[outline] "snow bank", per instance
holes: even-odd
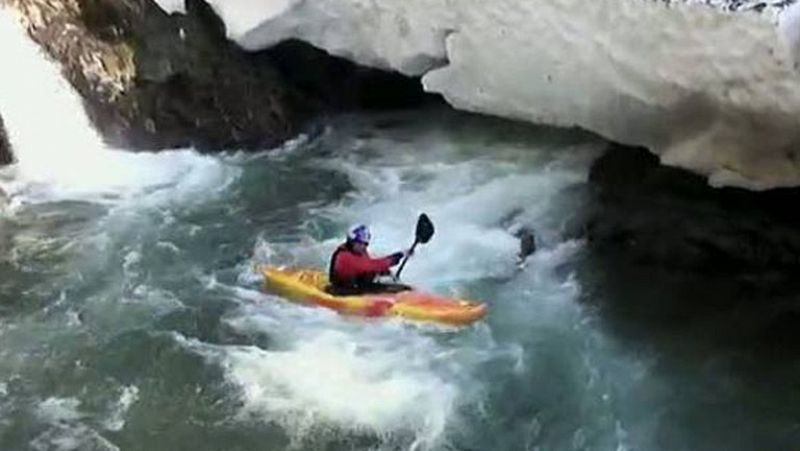
[[[426,90],[441,93],[456,108],[539,123],[582,127],[622,143],[645,146],[659,155],[663,163],[685,168],[709,177],[711,185],[733,185],[756,189],[800,185],[800,4],[789,1],[770,2],[707,0],[703,1],[605,0],[414,0],[394,1],[348,0],[208,0],[226,24],[229,37],[248,50],[264,49],[288,38],[298,38],[359,63],[421,76]]]

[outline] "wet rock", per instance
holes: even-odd
[[[662,371],[669,371],[671,365],[706,365],[710,356],[724,356],[731,369],[747,377],[754,368],[757,379],[764,377],[765,365],[796,359],[799,355],[800,281],[796,276],[800,264],[800,215],[793,206],[800,200],[800,189],[753,192],[733,188],[715,189],[707,186],[702,178],[682,170],[661,166],[656,158],[643,149],[628,148],[614,145],[593,166],[590,173],[591,206],[586,224],[587,252],[578,264],[578,273],[584,300],[601,310],[608,330],[621,339],[656,349],[661,358]]]
[[[3,120],[0,114],[0,166],[4,165],[9,164],[13,161],[13,156],[11,151],[11,147],[5,130]],[[0,191],[0,197],[2,197],[2,191]],[[1,198],[0,202],[2,202]]]
[[[225,38],[224,27],[207,4],[198,0],[187,0],[187,15],[167,15],[150,0],[4,0],[20,11],[29,33],[52,57],[61,62],[65,76],[83,97],[89,115],[106,140],[119,147],[139,149],[155,149],[193,146],[201,150],[270,147],[295,134],[302,119],[302,102],[266,59],[260,59],[241,50]]]
[[[518,254],[518,258],[520,262],[524,261],[528,257],[536,252],[536,247],[535,236],[532,230],[523,226],[516,234],[520,241],[520,250]]]
[[[596,161],[591,170],[590,183],[594,191],[593,208],[588,220],[588,237],[593,251],[618,253],[638,263],[710,273],[743,273],[793,269],[800,267],[800,211],[792,206],[800,203],[800,189],[781,189],[762,192],[754,192],[733,188],[710,188],[701,177],[682,170],[659,165],[658,158],[642,149],[613,145],[606,154]]]

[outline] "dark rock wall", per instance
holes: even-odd
[[[593,165],[590,175],[590,183],[595,191],[588,227],[588,236],[595,249],[618,250],[639,263],[711,273],[741,273],[800,268],[800,209],[792,207],[800,203],[800,189],[784,189],[756,192],[733,188],[710,188],[703,178],[685,171],[660,165],[657,157],[642,149],[613,146],[610,150]]]
[[[701,177],[678,169],[661,166],[657,158],[645,150],[614,146],[591,167],[588,217],[586,221],[587,255],[580,266],[579,275],[586,302],[595,304],[602,310],[606,327],[621,337],[659,350],[661,371],[669,371],[670,362],[706,364],[711,356],[723,356],[726,365],[756,380],[769,380],[769,370],[759,362],[795,361],[800,354],[800,246],[800,210],[794,207],[800,202],[800,189],[786,189],[758,192],[730,188],[720,189],[709,187]]]

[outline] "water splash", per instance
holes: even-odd
[[[107,147],[88,119],[80,97],[62,75],[58,65],[49,59],[33,41],[28,38],[14,10],[0,8],[0,51],[5,61],[14,61],[0,71],[0,106],[17,163],[0,171],[0,187],[19,202],[27,203],[61,199],[84,199],[104,203],[142,197],[157,201],[187,193],[201,194],[210,186],[224,186],[239,174],[240,170],[213,157],[201,156],[192,151],[182,150],[152,154],[134,154]]]
[[[103,172],[105,162],[95,157],[106,148],[90,124],[83,108],[80,98],[63,77],[57,64],[49,60],[35,43],[29,39],[19,20],[17,13],[9,8],[0,8],[0,53],[5,63],[0,75],[0,106],[20,171],[29,176],[44,179],[72,176],[76,178],[86,177],[88,173]]]

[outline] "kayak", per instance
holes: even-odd
[[[451,325],[466,325],[481,319],[487,312],[487,307],[484,303],[449,298],[422,292],[414,289],[392,293],[375,293],[355,295],[335,296],[325,291],[328,281],[327,274],[319,271],[266,266],[261,269],[265,279],[265,289],[295,302],[322,306],[344,314],[371,317],[389,317],[394,316],[414,320],[429,321]]]

